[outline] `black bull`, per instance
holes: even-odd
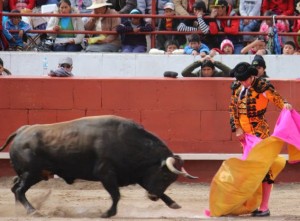
[[[11,189],[15,196],[16,202],[20,202],[26,209],[28,213],[32,213],[36,211],[26,198],[25,193],[29,188],[42,180],[47,180],[51,175],[56,174],[65,180],[68,184],[72,184],[75,179],[81,179],[93,181],[101,181],[104,187],[109,193],[112,199],[112,206],[100,217],[109,217],[117,214],[117,204],[120,198],[119,187],[134,184],[138,184],[148,191],[148,195],[151,200],[156,200],[160,199],[171,208],[175,209],[180,207],[177,203],[164,193],[168,186],[177,180],[178,174],[191,178],[195,178],[187,173],[183,167],[183,162],[179,156],[174,156],[166,144],[153,134],[147,131],[140,125],[130,120],[115,116],[98,116],[96,117],[87,117],[61,123],[26,126],[20,127],[17,131],[10,135],[6,142],[0,149],[1,152],[13,139],[9,152],[12,165],[17,175],[13,186]]]

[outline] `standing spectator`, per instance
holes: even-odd
[[[8,69],[4,68],[4,63],[2,59],[0,57],[0,76],[12,75],[11,74],[11,73]]]
[[[260,15],[262,0],[240,0],[239,8],[239,12],[240,16],[260,16]],[[245,32],[255,32],[259,30],[261,21],[256,19],[242,19],[240,22],[240,31]],[[249,35],[245,35],[244,34],[243,39],[245,42],[249,42],[254,40],[254,36]]]
[[[14,10],[16,9],[20,11],[23,9],[28,9],[32,10],[35,6],[35,0],[9,0],[9,2],[10,10]]]
[[[181,73],[183,77],[230,77],[230,73],[231,69],[229,67],[222,63],[218,61],[216,61],[212,58],[209,56],[205,56],[207,57],[202,58],[198,61],[196,61],[186,67]],[[197,71],[193,71],[198,68],[201,67],[201,69]],[[221,69],[218,71],[215,68]]]
[[[3,28],[3,33],[9,43],[9,50],[14,51],[22,51],[24,47],[24,43],[22,43],[27,41],[27,37],[26,32],[30,31],[31,30],[31,26],[27,23],[21,20],[21,14],[20,16],[16,15],[18,16],[9,16],[9,18],[6,22]],[[12,13],[20,13],[20,11],[15,9],[10,12]],[[15,30],[19,32],[16,32],[10,33],[11,30]]]
[[[270,82],[263,78],[256,77],[258,70],[248,63],[246,62],[239,62],[232,71],[236,79],[231,86],[232,91],[231,94],[231,100],[229,108],[230,112],[230,123],[232,132],[234,132],[238,140],[243,144],[245,141],[245,135],[250,134],[260,138],[264,139],[270,136],[269,126],[265,118],[265,114],[267,110],[268,103],[273,102],[277,107],[281,109],[285,108],[291,111],[292,106],[283,99]],[[252,212],[252,216],[259,217],[265,217],[270,215],[269,205],[268,205],[271,192],[274,181],[274,177],[271,168],[270,169],[262,180],[262,196],[259,208]]]
[[[263,0],[262,7],[262,14],[266,14],[264,13],[269,10],[274,12],[277,15],[284,15],[289,16],[294,15],[294,11],[295,9],[294,4],[294,0]]]
[[[53,51],[68,51],[73,52],[83,50],[81,45],[83,42],[84,34],[76,34],[70,33],[64,34],[59,31],[73,31],[75,30],[84,31],[84,27],[82,19],[79,17],[51,17],[47,25],[47,30],[52,30],[57,32],[54,34],[50,34],[48,35],[56,38],[53,47]],[[56,14],[61,14],[65,15],[70,14],[77,14],[78,10],[71,7],[70,0],[61,0],[58,4],[58,11],[54,12]]]
[[[239,31],[239,20],[237,19],[218,19],[218,17],[225,16],[229,16],[233,17],[238,15],[236,13],[233,9],[232,11],[232,6],[225,0],[216,0],[214,4],[210,6],[211,10],[211,21],[209,22],[209,26],[211,42],[213,46],[209,45],[211,48],[213,47],[217,48],[225,38],[231,40],[234,46],[234,50],[235,50],[234,54],[239,54],[243,46],[243,43],[242,36],[236,35]],[[224,35],[218,35],[217,36],[218,32],[223,32],[226,34]]]
[[[147,47],[146,36],[143,34],[133,34],[127,35],[126,33],[132,32],[136,33],[143,32],[149,32],[153,31],[153,27],[142,18],[138,17],[133,17],[128,20],[119,25],[118,25],[116,29],[118,33],[123,34],[124,34],[124,36],[122,40],[122,52],[126,52],[126,53],[130,52],[137,53],[142,53],[147,51]],[[134,9],[129,13],[133,15],[142,14],[140,10],[138,9]]]
[[[210,56],[212,57],[218,54],[234,54],[234,46],[230,40],[228,39],[224,39],[221,43],[220,48],[212,48],[210,51]]]
[[[180,23],[180,19],[179,19],[175,17],[174,4],[170,2],[167,2],[164,7],[165,15],[170,17],[160,19],[159,25],[158,26],[158,30],[161,31],[176,31],[178,26]],[[182,46],[186,44],[186,39],[185,35],[176,35],[164,34],[160,34],[156,36],[156,48],[161,49],[159,50],[164,50],[164,46],[166,41],[172,39],[177,41]]]
[[[204,57],[209,54],[210,51],[208,47],[203,43],[201,43],[200,36],[197,34],[191,34],[188,38],[188,44],[184,49],[184,53],[186,54],[190,54],[195,56],[200,55],[202,57]]]
[[[121,44],[120,38],[118,34],[110,34],[108,35],[104,35],[104,38],[99,39],[95,43],[87,45],[86,52],[119,52]],[[117,17],[90,17],[85,25],[85,30],[102,31],[116,31],[117,26],[121,23],[121,19]],[[118,14],[115,10],[108,7],[112,4],[105,1],[107,0],[93,0],[93,4],[87,9],[93,9],[93,13],[98,15],[105,14],[117,15]],[[100,35],[95,35],[98,36]]]
[[[287,55],[294,55],[296,51],[296,46],[294,42],[292,41],[288,41],[284,43],[283,51],[282,54]]]
[[[258,73],[257,72],[257,77],[268,78],[268,75],[266,73],[266,64],[264,58],[260,55],[255,55],[251,65],[255,67],[257,69]]]
[[[51,70],[48,76],[55,77],[71,77],[73,76],[72,72],[73,66],[73,62],[72,58],[68,57],[64,57],[59,60],[58,69],[54,70]]]
[[[124,14],[129,14],[133,9],[137,8],[137,0],[107,0],[109,1],[107,2],[112,4],[111,8],[112,8],[119,12],[117,13]]]

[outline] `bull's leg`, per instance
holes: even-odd
[[[168,196],[166,194],[162,194],[162,196],[160,197],[163,202],[169,207],[173,209],[178,209],[182,207],[179,205]]]
[[[15,181],[15,182],[12,188],[11,189],[15,196],[16,202],[20,202],[25,208],[28,214],[32,213],[36,211],[34,207],[30,204],[25,195],[25,194],[29,188],[33,185],[37,183],[42,180],[35,178],[29,178],[31,177],[28,173],[24,173],[23,175],[22,173],[22,177],[18,177]],[[35,176],[38,177],[40,176]]]
[[[120,198],[120,194],[119,189],[117,182],[117,179],[114,172],[112,171],[111,170],[108,174],[107,171],[104,176],[103,176],[101,180],[104,187],[108,192],[111,196],[112,200],[112,204],[110,208],[104,213],[100,216],[103,218],[107,218],[116,215],[117,211],[117,205]]]

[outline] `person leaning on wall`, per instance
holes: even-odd
[[[205,56],[207,57],[202,58],[199,60],[194,62],[186,67],[181,73],[183,77],[230,77],[230,74],[231,70],[229,67],[222,63],[218,61],[216,61],[212,58],[209,56]],[[200,67],[201,67],[201,69],[196,71],[194,70]],[[216,68],[220,69],[220,71],[216,70]]]
[[[75,76],[72,73],[73,66],[73,62],[72,58],[68,57],[64,57],[60,59],[58,65],[58,69],[55,70],[51,70],[48,76],[55,77],[70,77]]]
[[[12,75],[11,74],[11,73],[8,69],[4,68],[4,63],[2,59],[0,57],[0,76]]]

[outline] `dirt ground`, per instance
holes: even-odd
[[[161,201],[153,202],[148,199],[144,190],[137,185],[125,187],[121,188],[121,199],[118,206],[118,212],[116,216],[108,219],[103,219],[99,218],[101,213],[105,211],[111,204],[110,198],[108,194],[98,182],[77,181],[74,185],[68,185],[59,178],[53,179],[49,181],[40,183],[33,187],[26,193],[29,200],[38,210],[42,216],[32,216],[26,215],[24,207],[15,206],[14,197],[10,190],[12,183],[12,177],[0,178],[0,221],[7,221],[93,221],[98,220],[121,221],[139,220],[158,221],[174,220],[178,221],[185,220],[228,220],[238,221],[257,220],[261,221],[270,220],[284,220],[289,221],[296,220],[300,220],[300,183],[276,184],[272,193],[270,205],[271,217],[265,218],[256,218],[248,216],[238,217],[227,217],[213,218],[205,217],[203,212],[208,206],[209,184],[201,184],[175,183],[169,187],[166,193],[174,199],[183,208],[175,210],[169,208]]]

